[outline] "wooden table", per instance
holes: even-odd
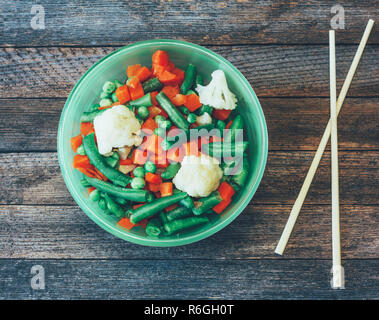
[[[109,1],[39,1],[45,12],[45,30],[34,30],[30,27],[32,0],[24,1],[2,1],[0,57],[0,178],[0,299],[83,299],[154,299],[195,299],[199,298],[252,299],[351,299],[379,298],[379,258],[378,211],[379,207],[378,52],[379,36],[375,25],[339,118],[339,147],[342,257],[346,275],[346,290],[334,290],[330,288],[331,251],[330,151],[325,153],[283,258],[274,254],[275,247],[310,164],[329,116],[328,33],[332,16],[330,10],[336,1],[131,1],[125,2]],[[92,64],[117,48],[133,42],[154,38],[171,38],[188,40],[211,49],[228,59],[246,76],[260,99],[268,125],[269,139],[269,153],[267,167],[261,185],[248,207],[231,225],[209,238],[187,246],[171,248],[153,248],[136,245],[118,239],[99,228],[76,205],[63,182],[57,160],[56,137],[59,117],[66,98],[76,82]],[[337,84],[340,89],[368,19],[378,17],[378,7],[375,1],[359,1],[345,3],[345,30],[337,30]],[[45,270],[45,290],[33,290],[30,286],[32,265],[42,265]]]

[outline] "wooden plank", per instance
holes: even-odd
[[[267,260],[185,260],[176,260],[78,260],[0,260],[0,299],[7,299],[200,299],[366,299],[378,299],[377,273],[379,266],[379,260],[350,260],[345,263],[346,284],[344,290],[333,290],[330,286],[330,260],[281,260],[277,261]],[[45,273],[45,290],[32,290],[30,286],[31,268],[35,265],[43,266]]]
[[[74,204],[73,200],[68,192],[61,176],[56,153],[5,153],[0,155],[0,179],[7,182],[0,185],[0,204]],[[267,169],[253,201],[258,204],[293,204],[304,178],[313,157],[313,152],[298,151],[290,152],[277,151],[269,153]],[[379,151],[353,152],[344,151],[339,154],[340,175],[341,187],[340,192],[341,204],[378,204],[379,192],[377,185],[379,178],[378,162],[379,156]],[[330,153],[326,152],[321,162],[315,179],[304,204],[330,204]]]
[[[0,120],[0,152],[41,151],[56,151],[56,131],[58,126],[60,114],[64,104],[65,99],[3,99],[0,105],[0,112],[2,116]],[[264,98],[260,99],[267,123],[269,135],[269,150],[316,150],[320,139],[329,117],[329,98]],[[379,115],[377,111],[378,98],[347,98],[339,118],[339,150],[352,150],[379,149],[379,133],[377,126]]]
[[[283,259],[273,253],[291,208],[289,205],[249,205],[241,215],[231,224],[211,237],[190,245],[170,248],[155,248],[136,245],[114,237],[96,225],[77,206],[0,206],[0,258],[27,259],[43,259],[47,258],[62,259],[202,259]],[[331,255],[331,209],[329,205],[304,206],[283,258],[290,259],[329,259]],[[379,258],[379,236],[377,232],[379,206],[346,205],[341,207],[341,242],[343,263],[347,259],[368,259]]]
[[[32,16],[31,7],[36,4],[33,0],[23,1],[2,1],[0,8],[3,16],[1,46],[100,45],[105,44],[122,45],[128,42],[159,38],[174,38],[206,44],[314,43],[327,43],[327,34],[332,17],[331,9],[337,2],[303,1],[246,1],[240,0],[215,2],[210,0],[184,1],[155,1],[121,2],[117,1],[107,2],[96,0],[89,2],[83,1],[72,3],[65,0],[42,2],[46,17],[44,29],[32,30],[31,25]],[[345,30],[338,30],[338,41],[342,43],[358,43],[369,17],[376,18],[378,13],[377,7],[372,2],[355,0],[343,3],[345,15]],[[370,42],[379,43],[379,35],[373,31]],[[107,32],[105,37],[103,31],[109,30],[109,20],[116,27],[113,32]]]
[[[271,45],[269,46],[212,46],[208,47],[226,58],[232,63],[245,75],[259,97],[268,96],[300,96],[304,97],[321,96],[329,97],[328,66],[328,47],[323,45],[307,46],[283,46]],[[72,88],[84,72],[97,61],[115,49],[110,47],[86,48],[57,48],[0,48],[0,72],[3,76],[0,86],[0,97],[4,98],[25,97],[67,97]],[[366,48],[349,91],[348,96],[378,96],[378,89],[379,73],[376,68],[378,57],[378,52],[376,46],[368,45]],[[337,89],[340,89],[345,78],[357,47],[356,45],[337,46]]]

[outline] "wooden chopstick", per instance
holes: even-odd
[[[332,202],[332,245],[333,267],[333,288],[341,288],[342,286],[341,249],[340,246],[339,199],[338,155],[337,117],[336,96],[336,70],[335,47],[335,30],[329,30],[329,62],[330,84],[330,112],[331,134],[331,180]]]
[[[275,253],[282,255],[284,251],[302,206],[322,156],[329,139],[331,132],[330,118],[315,155],[305,179],[298,196],[294,204],[280,239],[275,250]],[[375,20],[370,19],[367,25],[351,65],[339,95],[337,102],[337,117],[339,113],[348,90],[363,52]]]

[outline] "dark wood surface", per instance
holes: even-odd
[[[379,40],[375,25],[339,117],[339,147],[342,257],[346,276],[346,287],[343,291],[330,289],[331,248],[330,161],[329,146],[325,153],[283,257],[274,254],[274,250],[294,201],[299,191],[329,117],[328,32],[333,1],[125,1],[73,1],[40,1],[46,12],[46,30],[33,30],[30,26],[32,1],[1,1],[0,67],[0,299],[92,299],[122,298],[129,299],[219,299],[379,299],[379,293],[379,211],[378,48]],[[154,248],[135,245],[114,237],[97,226],[79,209],[66,189],[60,173],[56,152],[56,135],[60,114],[68,94],[81,75],[96,61],[119,47],[132,42],[154,38],[177,38],[201,44],[226,57],[245,75],[258,95],[267,121],[269,136],[269,153],[267,167],[260,187],[245,211],[231,224],[213,236],[194,244],[172,248]],[[340,89],[368,19],[377,17],[379,4],[375,1],[351,1],[345,4],[346,30],[337,30],[337,82]],[[46,274],[46,290],[38,291],[30,289],[30,267],[38,264],[44,266]]]

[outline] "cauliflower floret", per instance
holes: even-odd
[[[217,160],[204,154],[198,156],[192,155],[184,157],[179,170],[173,179],[173,182],[178,190],[186,192],[193,197],[205,197],[218,188],[221,179],[223,175],[223,171],[221,169]]]
[[[196,121],[197,124],[199,125],[203,125],[212,123],[212,119],[210,115],[206,112],[204,112],[204,114],[200,116],[197,116]]]
[[[104,112],[94,118],[94,128],[96,135],[99,153],[103,155],[107,155],[115,148],[127,146],[139,146],[142,142],[142,137],[139,135],[141,131],[141,126],[139,122],[136,118],[133,112],[131,112],[125,105],[118,105],[104,111]]]
[[[224,72],[221,70],[216,70],[211,74],[212,78],[211,82],[207,86],[197,85],[196,90],[199,94],[201,104],[209,105],[216,109],[226,109],[231,110],[236,108],[236,104],[237,100],[234,94],[229,90]]]

